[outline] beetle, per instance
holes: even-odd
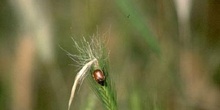
[[[104,86],[105,76],[102,71],[103,70],[97,69],[95,70],[94,71],[92,75],[95,81],[101,85]]]

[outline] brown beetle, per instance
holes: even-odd
[[[97,82],[101,85],[104,86],[105,77],[103,73],[100,69],[96,69],[93,73],[92,75],[93,77],[96,81]]]

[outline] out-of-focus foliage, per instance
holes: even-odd
[[[79,69],[76,63],[72,61],[60,47],[73,54],[76,53],[71,36],[77,41],[81,40],[83,36],[89,40],[92,35],[97,33],[101,35],[104,34],[107,41],[106,46],[110,51],[109,57],[110,65],[110,74],[115,83],[117,93],[118,105],[119,110],[215,110],[220,109],[220,82],[219,68],[220,62],[220,36],[220,3],[216,0],[194,0],[190,2],[189,18],[184,20],[179,15],[177,0],[168,0],[164,1],[158,0],[52,0],[2,0],[0,4],[0,110],[67,110],[68,100],[74,78]],[[89,86],[89,81],[84,82],[76,96],[71,107],[72,110],[102,110],[104,109]],[[188,0],[181,0],[185,2]]]

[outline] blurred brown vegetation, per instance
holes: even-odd
[[[111,75],[114,80],[117,92],[119,110],[218,110],[220,107],[220,38],[220,2],[215,0],[182,0],[183,4],[177,5],[177,0],[169,0],[165,1],[155,0],[129,0],[124,2],[118,2],[115,0],[62,0],[2,0],[0,4],[0,110],[66,110],[72,84],[78,68],[69,64],[76,65],[58,45],[75,55],[76,53],[71,37],[78,41],[84,36],[88,39],[92,35],[96,33],[102,34],[106,33],[108,41],[106,46],[110,51],[110,59]],[[101,102],[96,97],[90,88],[86,81],[85,81],[73,102],[72,109],[81,110],[102,110]],[[138,13],[144,21],[140,21],[132,12],[126,11],[126,2],[134,6],[130,10]],[[151,32],[147,35],[142,34],[135,23],[146,25],[145,31]],[[186,12],[185,16],[180,10],[181,6]],[[147,41],[152,38],[157,40],[155,42]],[[157,53],[152,46],[159,49]],[[184,6],[187,1],[188,5]]]

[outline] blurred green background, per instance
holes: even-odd
[[[87,40],[94,34],[98,33],[105,36],[108,41],[105,45],[110,52],[109,56],[110,66],[110,74],[115,83],[117,94],[119,110],[219,110],[220,106],[220,2],[217,0],[61,0],[1,0],[0,5],[0,110],[67,110],[67,107],[71,89],[76,74],[79,69],[76,65],[59,46],[73,54],[76,54],[76,50],[73,46],[72,36],[77,41],[81,40],[83,35]],[[84,82],[73,101],[72,110],[103,110],[101,102],[96,98],[87,81]]]

